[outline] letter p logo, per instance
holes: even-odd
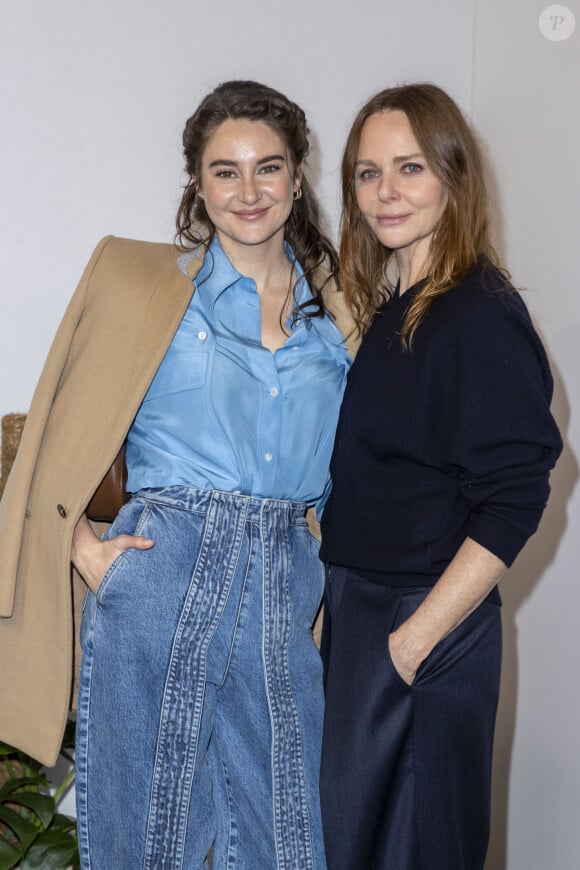
[[[568,7],[561,5],[552,5],[543,10],[538,21],[539,30],[544,37],[551,41],[563,41],[569,38],[573,33],[575,29],[575,17],[572,11]]]

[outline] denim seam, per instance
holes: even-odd
[[[217,688],[218,690],[224,686],[228,677],[231,663],[233,656],[241,613],[244,601],[251,560],[248,558],[238,605],[236,616],[232,633],[232,638],[229,652],[226,664],[224,670],[223,678]],[[253,553],[253,544],[251,524],[247,522],[249,534],[249,552]]]
[[[263,550],[263,628],[262,651],[266,690],[272,730],[272,750],[271,754],[275,843],[278,869],[299,867],[303,870],[312,870],[313,864],[308,807],[305,784],[304,761],[300,723],[291,684],[288,659],[288,648],[291,630],[291,619],[288,589],[289,557],[290,547],[287,534],[276,536],[269,535],[270,516],[274,511],[273,506],[268,512],[262,511],[263,521],[261,527]],[[272,540],[278,545],[274,558],[272,552]],[[279,572],[272,572],[272,565],[279,565]]]
[[[90,694],[93,653],[92,642],[83,648],[83,665],[82,676],[79,688],[79,710],[87,711],[85,716],[79,716],[79,723],[77,727],[75,753],[77,814],[85,824],[78,825],[78,838],[82,867],[86,870],[91,869],[88,799],[88,727],[90,707]]]
[[[196,765],[202,713],[204,703],[207,651],[226,604],[241,546],[247,505],[225,506],[218,495],[212,494],[202,541],[174,639],[173,648],[165,686],[149,813],[144,870],[179,870],[183,865],[185,840],[192,783]],[[232,546],[227,563],[217,562],[213,539],[222,540],[227,530]],[[199,648],[195,647],[192,626],[204,625],[204,631],[197,632],[204,638]],[[181,756],[186,760],[180,770],[175,771],[176,759]],[[190,686],[195,687],[193,699],[189,697]]]
[[[219,751],[218,745],[218,754],[222,768],[225,782],[229,819],[226,867],[235,870],[236,854],[237,827],[235,823],[233,799],[231,788],[231,782],[227,767],[223,756]]]

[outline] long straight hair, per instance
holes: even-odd
[[[447,204],[431,239],[422,288],[415,295],[407,311],[401,334],[403,344],[409,348],[416,330],[435,299],[455,286],[482,255],[497,267],[498,259],[490,240],[482,157],[476,137],[457,105],[441,88],[429,83],[419,83],[386,89],[375,95],[358,112],[349,134],[342,161],[342,209],[339,252],[341,283],[347,301],[362,335],[366,332],[376,311],[392,297],[393,287],[386,272],[395,252],[380,243],[370,229],[357,204],[355,189],[355,170],[363,126],[368,118],[376,113],[399,110],[405,114],[429,167],[447,191]]]

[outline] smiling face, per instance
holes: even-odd
[[[369,227],[380,243],[395,252],[402,278],[401,285],[403,290],[403,272],[405,275],[405,289],[421,277],[422,269],[427,263],[430,241],[445,209],[447,198],[446,189],[429,167],[413,132],[407,116],[400,110],[388,110],[371,115],[363,125],[357,156],[354,180],[357,204]]]
[[[207,215],[214,226],[220,242],[228,254],[233,255],[239,247],[267,245],[273,249],[282,245],[285,225],[292,209],[294,189],[300,185],[301,167],[294,168],[286,146],[279,134],[265,123],[241,119],[236,120],[228,119],[220,124],[211,135],[203,152],[198,191],[203,198]]]

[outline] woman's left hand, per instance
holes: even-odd
[[[412,651],[401,631],[402,626],[390,634],[388,639],[389,653],[394,667],[401,678],[407,685],[411,686],[415,679],[417,671],[421,663],[422,659],[418,657],[417,653]]]
[[[421,664],[436,646],[444,638],[478,607],[496,585],[506,569],[506,565],[494,554],[470,538],[466,538],[455,556],[414,613],[388,636],[388,646],[393,665],[405,683],[412,685]]]

